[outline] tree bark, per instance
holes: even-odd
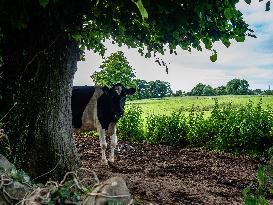
[[[31,35],[14,34],[6,44],[6,49],[3,49],[3,55],[4,65],[1,67],[2,71],[2,93],[5,104],[5,111],[11,110],[5,119],[5,128],[12,146],[12,153],[13,159],[17,167],[21,168],[33,177],[43,181],[49,178],[54,179],[61,179],[67,171],[75,170],[78,166],[79,162],[74,141],[72,135],[71,97],[73,76],[76,70],[76,64],[79,57],[79,53],[78,44],[61,34],[47,36],[45,35],[35,35],[38,42],[31,42]],[[25,39],[22,42],[22,35]],[[36,37],[40,36],[40,40]]]

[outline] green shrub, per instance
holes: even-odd
[[[124,116],[119,120],[118,125],[118,134],[119,138],[123,140],[138,141],[143,141],[144,139],[144,126],[142,117],[142,111],[140,107],[138,106],[133,106],[128,109],[126,109]]]
[[[210,116],[206,117],[203,111],[194,105],[187,117],[180,112],[174,112],[170,115],[149,115],[145,120],[141,118],[142,114],[141,108],[137,106],[131,107],[126,112],[124,117],[120,120],[118,128],[119,135],[123,140],[144,141],[154,144],[181,145],[183,146],[188,145],[195,147],[205,147],[209,149],[221,150],[229,152],[259,155],[265,153],[273,142],[273,110],[270,108],[263,109],[261,100],[256,106],[251,101],[245,106],[233,105],[232,103],[219,105],[218,100],[215,98],[215,104]]]
[[[192,110],[189,115],[188,118],[188,124],[189,130],[188,128],[187,138],[190,143],[191,146],[199,147],[206,146],[211,142],[212,138],[211,132],[211,128],[210,121],[207,119],[205,119],[203,111],[194,112],[194,110]]]
[[[187,132],[188,128],[186,120],[186,117],[180,113],[173,113],[169,116],[165,115],[152,115],[148,116],[146,126],[146,141],[150,143],[154,144],[161,143],[159,144],[178,145],[185,145],[189,143],[186,139]]]
[[[251,101],[247,106],[243,106],[237,109],[231,108],[227,106],[221,110],[214,110],[210,118],[214,128],[214,134],[216,135],[215,146],[218,149],[227,151],[232,152],[257,153],[262,153],[267,150],[268,150],[273,141],[272,129],[273,125],[273,118],[272,114],[269,110],[261,108],[261,102],[254,106]]]

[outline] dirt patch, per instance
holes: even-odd
[[[78,149],[84,167],[94,170],[97,174],[99,179],[103,180],[113,176],[122,176],[126,181],[129,189],[135,200],[136,204],[170,204],[175,205],[180,204],[191,205],[207,204],[211,205],[220,204],[243,204],[243,201],[241,192],[243,188],[252,183],[256,184],[256,171],[259,165],[259,161],[246,157],[235,157],[229,154],[213,152],[209,152],[201,149],[187,149],[176,147],[161,145],[152,145],[122,142],[120,140],[117,150],[115,163],[108,167],[102,165],[100,152],[99,139],[82,137],[77,136],[76,139]]]

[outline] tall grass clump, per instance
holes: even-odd
[[[120,139],[125,140],[133,141],[137,141],[139,142],[144,140],[144,125],[142,117],[142,113],[143,113],[142,109],[138,106],[133,106],[128,109],[126,109],[126,110],[123,117],[119,120],[118,125],[118,135]]]
[[[146,130],[146,134],[145,138],[148,143],[157,144],[157,143],[161,144],[174,145],[183,145],[188,144],[186,137],[188,130],[188,126],[186,121],[186,117],[183,114],[174,112],[170,115],[151,115],[147,117]]]

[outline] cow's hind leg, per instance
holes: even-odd
[[[101,128],[99,131],[100,139],[100,144],[102,156],[102,161],[104,164],[108,164],[106,157],[106,154],[105,154],[107,146],[105,131],[106,130]]]
[[[116,147],[117,143],[116,127],[117,126],[114,126],[113,131],[113,135],[111,137],[111,150],[110,154],[109,159],[110,162],[114,162],[114,151]]]

